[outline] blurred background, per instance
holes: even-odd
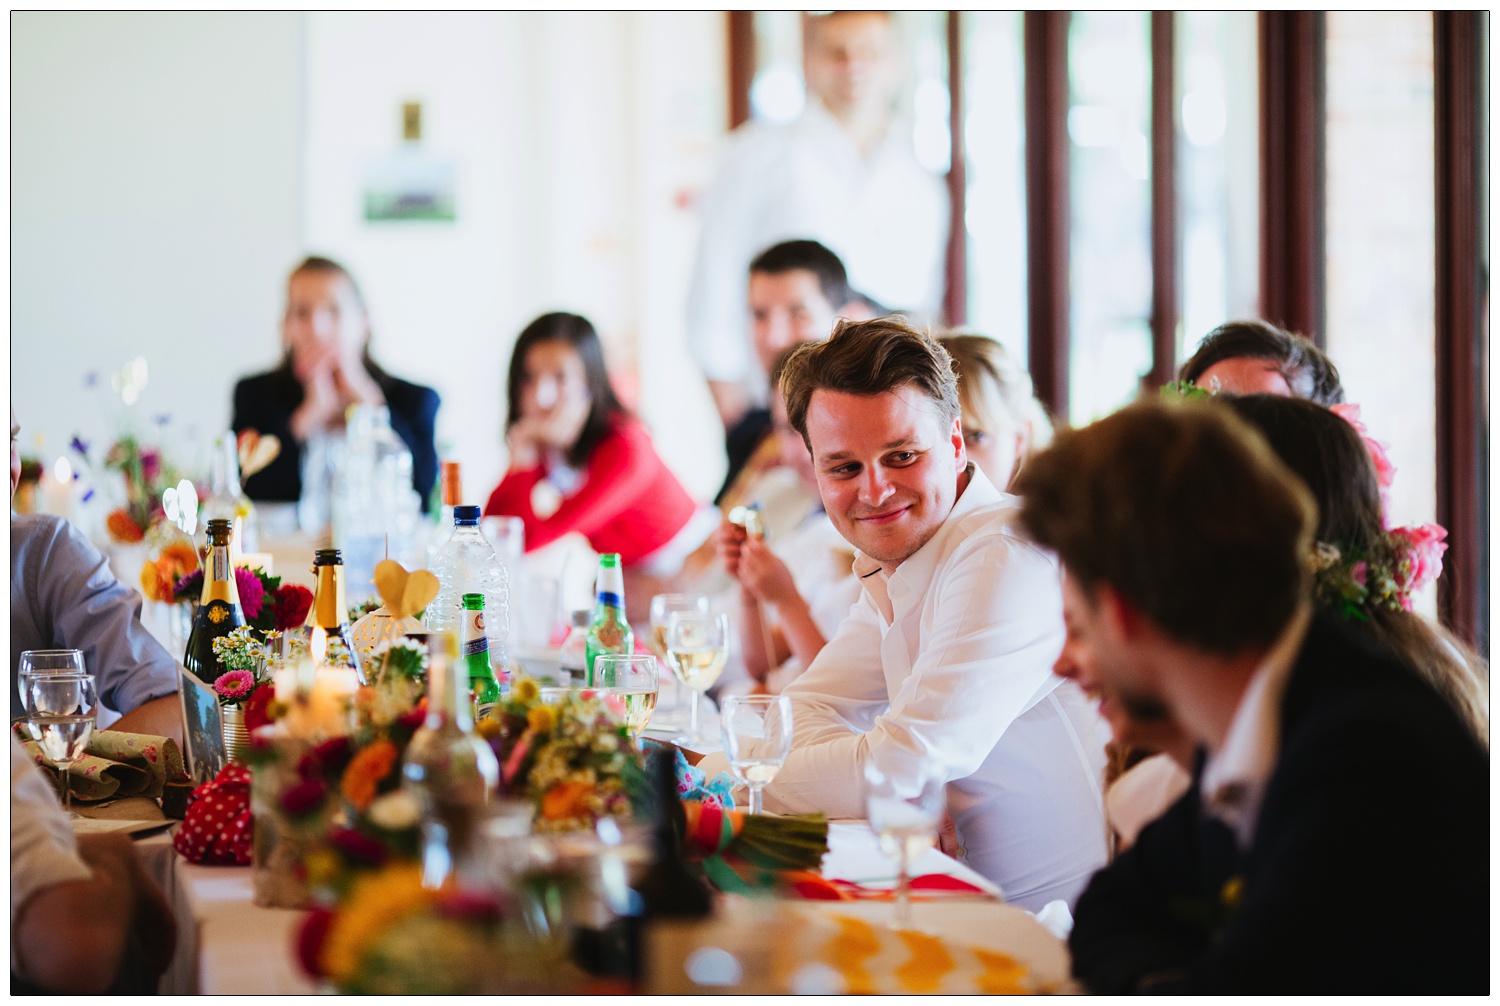
[[[578,311],[600,328],[619,391],[649,425],[662,456],[699,499],[711,497],[724,472],[722,431],[701,374],[686,351],[685,312],[702,196],[735,125],[794,121],[805,106],[800,12],[12,14],[12,394],[24,451],[52,469],[75,435],[99,441],[131,424],[189,467],[205,465],[210,439],[228,425],[233,381],[277,362],[287,272],[306,253],[328,254],[350,268],[370,304],[376,358],[391,371],[440,391],[439,452],[463,463],[468,494],[478,503],[503,474],[504,372],[516,333],[543,310]],[[920,165],[946,181],[953,211],[943,316],[1003,341],[1029,362],[1041,397],[1065,421],[1087,423],[1166,379],[1215,324],[1257,315],[1315,337],[1339,365],[1348,394],[1399,470],[1391,508],[1397,524],[1437,519],[1451,529],[1445,615],[1470,619],[1487,606],[1488,14],[1413,12],[935,12],[897,13],[903,73],[897,116]],[[382,219],[381,188],[416,172],[451,197],[423,219]],[[149,375],[128,407],[110,379],[141,357]]]

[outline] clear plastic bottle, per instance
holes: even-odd
[[[560,648],[559,655],[560,674],[558,684],[566,687],[581,686],[585,680],[586,662],[587,636],[591,615],[590,609],[579,609],[571,612],[571,627]]]
[[[485,629],[489,644],[492,665],[509,669],[509,651],[507,645],[510,621],[510,592],[507,571],[479,527],[481,507],[470,505],[454,507],[454,532],[435,556],[430,568],[440,581],[439,592],[426,609],[424,624],[429,631],[461,632],[463,622],[462,594],[479,593],[484,594]]]
[[[227,519],[234,524],[234,554],[257,551],[257,529],[253,518],[253,507],[242,491],[236,436],[232,431],[226,431],[215,439],[210,460],[209,494],[202,502],[199,513],[200,520]]]
[[[361,602],[375,594],[373,576],[376,563],[388,556],[409,565],[420,512],[420,499],[412,485],[413,456],[390,425],[389,410],[385,406],[357,405],[350,408],[346,424],[347,438],[346,449],[335,480],[332,510],[334,541],[344,554],[349,595]]]

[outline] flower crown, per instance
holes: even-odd
[[[1382,532],[1367,550],[1345,552],[1335,545],[1319,542],[1315,544],[1310,562],[1314,577],[1314,599],[1321,606],[1335,610],[1347,618],[1368,621],[1371,610],[1412,611],[1414,593],[1436,580],[1441,573],[1446,531],[1437,524],[1426,524],[1416,527],[1401,527]]]

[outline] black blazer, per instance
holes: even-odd
[[[1196,784],[1166,814],[1141,832],[1137,844],[1097,874],[1077,904],[1070,943],[1075,976],[1094,992],[1157,991],[1233,993],[1487,993],[1489,968],[1488,757],[1455,712],[1411,671],[1370,649],[1337,622],[1320,615],[1313,622],[1284,694],[1280,758],[1267,788],[1249,851],[1239,852],[1227,827],[1202,813]]]
[[[289,369],[280,368],[240,380],[235,386],[232,428],[237,435],[247,428],[279,437],[282,451],[271,464],[243,481],[243,489],[252,500],[297,501],[301,494],[301,445],[291,434],[290,419],[305,397],[300,383]],[[430,494],[436,479],[438,463],[434,441],[435,419],[441,401],[435,390],[385,375],[376,378],[389,407],[391,426],[413,454],[413,486],[421,498],[423,511],[428,510]]]

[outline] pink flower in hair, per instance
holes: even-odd
[[[1419,526],[1394,528],[1389,534],[1406,542],[1406,561],[1401,564],[1404,575],[1401,582],[1402,606],[1408,610],[1412,608],[1412,594],[1438,579],[1442,571],[1442,557],[1448,546],[1445,541],[1447,533],[1442,526],[1432,523],[1427,523]]]
[[[1361,587],[1367,586],[1368,574],[1368,567],[1366,562],[1361,561],[1354,564],[1350,570],[1350,578]]]
[[[1347,421],[1361,437],[1372,460],[1380,492],[1383,521],[1388,524],[1388,514],[1390,510],[1389,490],[1394,481],[1396,470],[1388,455],[1388,445],[1372,437],[1361,418],[1361,406],[1351,403],[1341,403],[1330,407],[1331,411]]]

